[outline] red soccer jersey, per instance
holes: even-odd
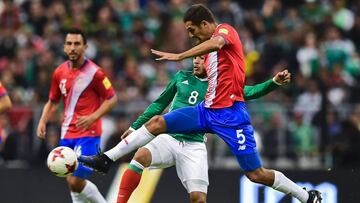
[[[232,106],[234,101],[244,101],[245,66],[242,43],[236,30],[231,26],[227,24],[219,24],[216,29],[212,37],[220,36],[223,37],[226,42],[222,49],[209,53],[205,58],[205,64],[209,82],[205,100],[205,107],[210,108],[224,108]]]
[[[49,98],[53,102],[57,103],[62,97],[64,106],[64,114],[61,132],[61,138],[69,138],[92,137],[100,136],[102,132],[101,120],[99,119],[92,124],[87,131],[83,131],[83,129],[76,128],[75,124],[79,116],[89,115],[96,111],[104,100],[109,99],[114,96],[115,93],[111,83],[105,75],[101,68],[91,61],[87,59],[79,69],[71,69],[69,60],[60,65],[55,71],[53,75]]]
[[[0,81],[0,98],[7,95],[7,92],[5,88]],[[0,143],[1,143],[3,139],[2,138],[2,126],[0,121]]]

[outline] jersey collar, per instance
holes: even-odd
[[[208,81],[208,79],[206,78],[200,78],[194,75],[194,77],[201,81]]]

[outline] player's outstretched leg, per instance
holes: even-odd
[[[305,190],[289,179],[281,172],[275,170],[271,170],[261,167],[259,168],[245,173],[248,178],[253,182],[262,184],[268,186],[272,187],[274,189],[297,198],[300,202],[305,203],[321,203],[321,196],[319,191],[313,190],[307,191]]]
[[[165,119],[161,116],[154,116],[154,117],[147,122],[147,123],[137,130],[132,133],[111,149],[104,153],[100,153],[94,156],[79,156],[78,161],[86,166],[91,168],[98,172],[103,173],[107,173],[109,169],[111,164],[118,159],[136,149],[146,144],[152,140],[157,135],[163,132],[165,132],[166,128]]]
[[[140,182],[142,174],[144,168],[149,167],[151,163],[151,155],[150,151],[146,148],[140,148],[136,153],[133,159],[124,173],[120,184],[117,200],[117,203],[126,203],[129,199],[134,190],[136,189]]]

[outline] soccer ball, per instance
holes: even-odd
[[[56,176],[61,177],[65,177],[69,176],[77,169],[78,165],[77,156],[75,152],[70,148],[68,147],[61,146],[52,150],[49,154],[47,160],[47,165],[50,171]]]

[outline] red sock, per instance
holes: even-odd
[[[130,169],[126,169],[126,170],[123,175],[122,178],[120,185],[117,199],[117,203],[126,203],[129,199],[134,190],[136,189],[140,182],[141,178],[141,174],[138,173]]]

